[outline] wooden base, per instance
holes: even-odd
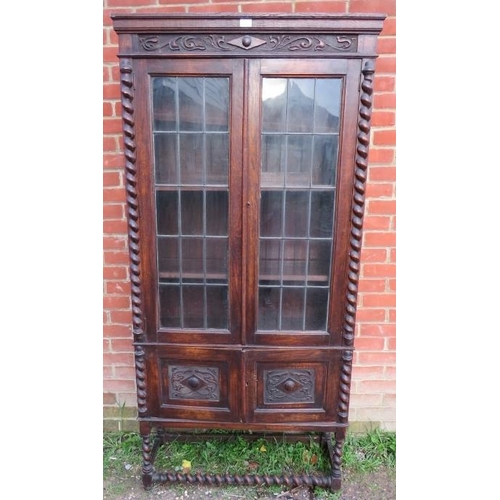
[[[166,432],[164,428],[159,428],[155,435],[153,444],[151,444],[151,434],[152,428],[147,424],[141,422],[141,433],[143,441],[143,457],[142,480],[145,489],[149,489],[155,484],[174,483],[205,484],[213,486],[233,485],[262,486],[282,485],[291,488],[300,486],[328,488],[333,491],[339,490],[341,486],[341,472],[340,467],[342,450],[346,432],[346,428],[341,428],[333,433],[325,432],[315,438],[320,441],[321,447],[328,456],[331,468],[330,473],[267,475],[245,474],[227,474],[181,473],[168,471],[160,472],[154,468],[154,461],[160,447],[171,439],[194,442],[210,437],[211,439],[228,440],[235,439],[236,435],[202,434],[197,434],[186,432],[172,434]],[[310,437],[303,433],[280,435],[280,438],[289,441],[309,441]],[[272,438],[278,434],[255,433],[244,437],[253,440],[263,437]]]

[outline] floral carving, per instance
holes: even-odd
[[[357,50],[357,37],[351,37],[331,35],[324,35],[323,37],[303,35],[295,36],[289,35],[259,34],[258,36],[246,35],[242,37],[219,35],[163,35],[159,36],[155,35],[138,37],[143,50],[148,52],[165,50],[174,52],[211,51],[223,51],[250,50],[259,47],[263,50],[268,51],[285,52],[292,51],[321,52],[344,51],[348,52]]]

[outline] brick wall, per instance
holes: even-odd
[[[395,431],[395,365],[396,247],[395,182],[396,178],[395,157],[395,90],[396,0],[344,0],[322,1],[303,0],[267,1],[239,0],[105,0],[103,30],[103,87],[104,219],[104,317],[103,376],[105,429],[135,429],[136,399],[131,327],[130,292],[125,204],[123,147],[121,132],[119,75],[117,53],[117,37],[111,28],[110,12],[326,12],[334,13],[381,12],[388,14],[379,42],[379,57],[376,64],[376,71],[366,210],[357,319],[356,346],[352,381],[350,422],[353,430],[361,430],[369,426],[376,426]]]

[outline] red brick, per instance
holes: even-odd
[[[362,266],[363,270],[363,276],[368,277],[394,277],[396,273],[396,266],[393,264],[366,264]]]
[[[376,74],[391,73],[396,73],[396,58],[391,56],[383,56],[376,59],[375,72]]]
[[[365,232],[364,237],[364,247],[379,247],[396,246],[396,234],[393,232]]]
[[[104,366],[103,369],[103,379],[110,379],[114,378],[114,372],[113,367],[108,367]]]
[[[103,307],[107,309],[127,309],[131,306],[130,302],[130,298],[126,296],[120,296],[114,295],[116,296],[105,296],[103,299]]]
[[[104,168],[115,168],[119,167],[123,168],[125,163],[124,159],[123,154],[104,154],[103,157]]]
[[[155,5],[157,2],[157,0],[107,0],[107,7],[135,7],[143,5]],[[185,2],[193,2],[193,0],[182,0]],[[175,0],[168,0],[174,3],[175,3]]]
[[[115,377],[121,379],[127,380],[131,380],[135,381],[135,367],[116,366],[114,369]]]
[[[395,214],[392,218],[392,224],[391,228],[394,232],[396,229],[396,220],[397,218]]]
[[[396,333],[396,324],[385,324],[377,325],[361,324],[360,327],[360,332],[361,336],[383,336],[385,337],[390,336],[394,336]]]
[[[355,366],[353,369],[353,380],[374,379],[380,380],[383,376],[384,372],[384,366]],[[356,349],[358,346],[357,341],[362,339],[355,339]]]
[[[109,338],[114,338],[118,337],[131,338],[131,329],[130,325],[118,325],[108,324],[103,326],[103,333],[104,337]]]
[[[382,94],[375,94],[374,97],[373,104],[374,110],[379,109],[396,109],[396,93],[384,93]]]
[[[120,77],[120,71],[119,64],[114,64],[110,66],[111,70],[111,80],[114,82],[120,82],[121,78]]]
[[[103,188],[103,198],[104,202],[109,202],[113,203],[120,202],[124,203],[126,200],[126,192],[124,187],[120,188],[117,187],[113,188]]]
[[[393,294],[368,294],[364,296],[363,303],[363,307],[394,307],[396,304],[396,296]]]
[[[392,309],[390,310],[389,311],[389,321],[392,322],[396,322],[396,310]]]
[[[265,3],[259,2],[261,3],[247,4],[241,4],[241,12],[283,12],[287,13],[292,12],[293,3],[281,2],[263,2]]]
[[[127,279],[128,275],[128,266],[107,266],[103,268],[103,279],[113,279],[122,280]]]
[[[116,404],[116,395],[111,393],[103,393],[103,404],[106,405],[112,405]]]
[[[385,262],[387,258],[387,253],[386,249],[373,249],[363,249],[361,254],[362,262]]]
[[[356,418],[359,421],[364,421],[368,420],[373,421],[379,421],[384,423],[384,429],[389,430],[387,426],[389,422],[395,423],[395,408],[380,407],[378,404],[373,407],[365,407],[357,409]]]
[[[357,321],[362,322],[380,322],[384,321],[385,317],[385,309],[368,309],[360,308],[357,312],[356,317]]]
[[[351,0],[349,6],[349,12],[354,13],[358,12],[373,13],[381,13],[389,15],[396,15],[396,0]]]
[[[389,216],[373,216],[369,215],[364,218],[363,226],[365,230],[389,230],[390,226],[390,222],[391,220]]]
[[[132,315],[131,311],[122,311],[112,310],[111,312],[110,310],[110,315],[111,323],[122,324],[131,324],[132,319]]]
[[[134,357],[133,353],[118,353],[110,352],[108,353],[104,353],[103,357],[104,361],[104,366],[121,365],[133,365],[134,361]]]
[[[358,381],[357,388],[359,393],[395,393],[396,386],[394,380],[367,380],[365,381]]]
[[[103,124],[104,134],[106,134],[121,133],[122,129],[122,120],[119,118],[106,118],[103,120]]]
[[[211,5],[192,6],[188,6],[188,12],[214,13],[221,12],[221,13],[228,12],[238,12],[238,5],[224,4],[209,4]]]
[[[109,102],[103,102],[103,116],[108,117],[114,116],[113,115],[113,107],[111,103]]]
[[[396,337],[390,337],[392,338],[387,338],[387,349],[390,350],[396,350]]]
[[[373,164],[380,163],[392,163],[394,156],[394,148],[383,148],[371,147],[369,151],[369,164],[370,162],[369,173],[370,173]]]
[[[369,181],[396,181],[396,168],[392,166],[384,166],[386,167],[378,166],[374,166],[373,168],[369,168]],[[378,150],[381,151],[383,150]]]
[[[396,248],[392,248],[391,250],[390,248],[390,262],[396,262]]]
[[[128,252],[113,252],[108,251],[104,252],[104,261],[106,265],[124,264],[128,264],[129,262],[129,257]]]
[[[103,11],[103,26],[112,26],[112,21],[110,15],[111,14],[117,10],[113,9],[108,9],[104,8]]]
[[[381,33],[380,36],[385,36],[396,35],[396,17],[387,17],[384,21],[383,28]]]
[[[104,221],[103,226],[103,230],[105,234],[127,234],[128,225],[126,220],[112,220],[108,221]]]
[[[396,130],[377,130],[373,132],[373,144],[378,145],[395,145],[396,141]]]
[[[132,380],[105,380],[105,386],[108,391],[118,392],[122,392],[129,391],[131,392],[135,390],[135,382]]]
[[[395,86],[395,77],[391,76],[378,76],[376,75],[374,80],[374,84],[373,84],[375,92],[390,92],[394,90]]]
[[[115,83],[108,83],[103,85],[103,100],[111,100],[116,99],[114,100],[120,99],[120,88],[119,84]]]
[[[378,52],[380,55],[387,54],[395,54],[396,52],[396,38],[394,37],[389,37],[385,38],[380,38],[378,42]]]
[[[103,172],[103,186],[110,187],[116,187],[120,186],[121,182],[121,179],[120,172],[112,172],[106,171],[108,172]]]
[[[106,293],[109,294],[124,295],[130,297],[131,290],[131,286],[129,281],[109,281],[105,284],[106,288]]]
[[[368,211],[371,215],[375,214],[388,215],[393,215],[396,211],[396,200],[368,200]]]
[[[396,404],[396,394],[383,394],[382,397],[382,406],[392,407],[394,408]],[[389,368],[391,367],[386,367]]]
[[[359,283],[358,289],[360,293],[371,292],[381,292],[385,291],[385,279],[361,279]]]
[[[103,206],[103,215],[104,219],[110,220],[120,220],[124,219],[124,208],[122,204],[107,204]]]
[[[394,185],[387,183],[381,183],[375,184],[369,183],[366,188],[366,198],[380,198],[385,197],[389,198],[393,196],[394,190]]]
[[[109,43],[112,45],[118,45],[119,42],[118,35],[114,30],[115,29],[110,29],[109,36]]]
[[[373,112],[372,119],[372,126],[395,126],[395,112],[389,111],[382,111],[378,110]]]
[[[116,141],[114,137],[107,136],[103,137],[103,151],[112,151],[116,150]]]
[[[396,279],[390,279],[389,282],[389,290],[395,292],[396,292]]]
[[[338,1],[302,2],[297,2],[295,5],[295,12],[331,12],[346,13],[346,2],[342,0]]]
[[[161,13],[186,13],[186,6],[182,5],[176,5],[171,7],[161,5]],[[152,7],[146,6],[136,7],[136,12],[141,13],[159,13],[159,7],[157,6]],[[190,0],[186,0],[185,4],[186,3]],[[210,0],[205,0],[208,1]]]
[[[133,353],[134,349],[132,343],[132,339],[111,339],[111,343],[112,351],[115,352],[129,352]]]
[[[381,351],[384,347],[385,342],[384,338],[369,337],[367,338],[355,338],[355,346],[357,350],[364,351]]]
[[[389,364],[395,364],[396,360],[396,354],[393,352],[379,352],[361,351],[357,353],[358,355],[358,363],[361,365],[380,365],[385,366]]]
[[[106,63],[117,63],[118,61],[118,47],[112,46],[107,46],[103,48],[103,62]]]
[[[382,395],[378,394],[357,394],[353,391],[351,391],[350,403],[350,407],[351,411],[355,408],[374,407],[379,407],[382,403]]]
[[[125,238],[121,237],[109,237],[109,236],[103,238],[103,249],[108,250],[126,250],[127,248],[127,244]]]

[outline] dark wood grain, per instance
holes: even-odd
[[[377,39],[385,16],[380,14],[332,15],[256,15],[240,14],[210,15],[112,14],[114,28],[119,35],[119,47],[130,258],[130,276],[132,283],[132,313],[140,429],[143,442],[143,485],[149,489],[154,482],[198,482],[210,484],[265,484],[302,485],[340,488],[342,450],[348,419],[371,110],[373,71]],[[272,167],[262,172],[262,78],[338,79],[342,87],[333,149],[339,157],[328,159],[337,176],[330,187],[271,184],[288,174]],[[193,429],[303,433],[318,432],[331,465],[331,475],[293,475],[273,476],[184,474],[156,471],[153,464],[167,428],[190,433]],[[184,94],[195,103],[186,107],[157,111],[151,96],[153,77],[208,79],[222,77],[230,81],[228,211],[212,228],[227,226],[228,299],[206,300],[225,275],[216,264],[226,256],[211,255],[211,272],[197,264],[204,251],[207,225],[204,201],[216,189],[180,172],[184,161],[171,145],[197,131],[181,129],[179,123],[206,123],[205,97]],[[291,205],[277,219],[286,228],[275,238],[282,246],[281,271],[277,272],[267,246],[261,247],[261,189],[296,192],[281,198]],[[333,229],[304,232],[319,215],[298,204],[310,188],[330,193],[327,208],[333,206]],[[169,263],[181,258],[165,255],[167,245],[157,252],[157,192],[161,194],[160,238],[178,238],[178,252],[187,249],[189,267],[182,278]],[[333,250],[314,252],[317,264],[309,279],[318,305],[306,305],[307,290],[300,282],[305,253],[311,239],[326,241],[331,237],[333,242],[316,248]],[[259,323],[259,311],[273,307],[272,288],[265,292],[259,304],[259,283],[281,290],[278,314],[289,314],[276,328],[272,322]],[[203,328],[209,306],[227,301],[230,319],[213,323],[221,328]],[[155,178],[155,163],[159,154],[176,160],[180,179],[169,184],[171,159],[164,161],[167,181]],[[159,130],[170,135],[156,152],[154,145],[153,114],[160,123],[175,124],[175,129]],[[295,125],[281,134],[294,145],[296,131],[313,136],[316,132]],[[181,224],[194,228],[195,238],[182,243]],[[181,320],[183,308],[198,313],[194,319]],[[196,294],[182,295],[182,286],[198,286]],[[191,158],[203,158],[204,150],[185,153]],[[160,279],[167,288],[161,289],[179,300],[159,293]],[[181,209],[181,200],[191,200],[188,211]],[[260,251],[263,255],[265,271],[259,269]],[[330,275],[323,267],[331,256]],[[317,321],[305,320],[312,310]],[[210,310],[211,319],[224,311]],[[329,307],[322,317],[317,307]],[[280,120],[269,114],[274,127]],[[294,120],[301,120],[299,111],[295,110]],[[262,231],[274,231],[272,223]],[[158,267],[159,254],[165,267]],[[308,243],[288,243],[295,239]],[[302,313],[302,328],[297,327]]]

